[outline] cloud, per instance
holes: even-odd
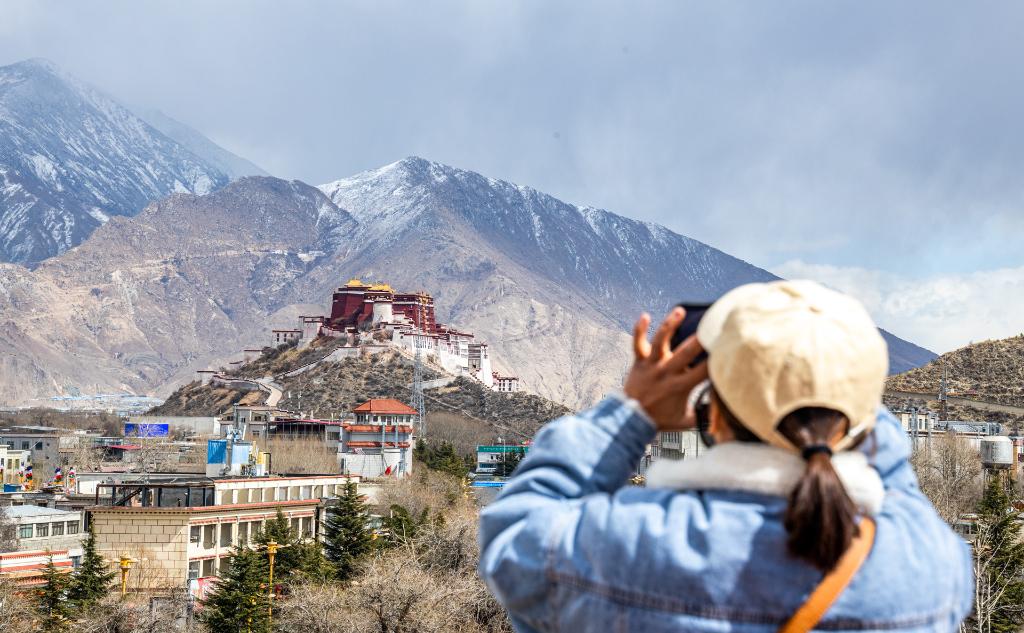
[[[1024,332],[1024,267],[979,271],[967,274],[933,276],[921,279],[865,268],[810,264],[796,259],[773,268],[772,272],[783,277],[812,279],[849,294],[863,302],[878,324],[901,337],[940,353],[961,347],[973,341],[1013,336]]]

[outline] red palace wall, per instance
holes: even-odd
[[[331,313],[328,324],[335,329],[356,327],[363,322],[372,319],[373,302],[365,299],[380,296],[393,298],[393,313],[405,315],[418,329],[431,333],[437,331],[433,298],[426,294],[401,294],[371,290],[369,286],[352,286],[341,287],[333,294]]]

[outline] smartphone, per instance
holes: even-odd
[[[711,305],[710,303],[688,303],[684,302],[677,305],[685,309],[685,316],[682,322],[674,333],[671,339],[671,348],[674,349],[690,336],[696,333],[698,325],[706,312]],[[693,362],[690,366],[695,366],[707,358],[706,352],[702,352]]]

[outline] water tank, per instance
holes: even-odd
[[[982,465],[986,468],[995,469],[1010,469],[1013,464],[1013,443],[1008,437],[1002,436],[989,436],[981,439],[980,448]]]

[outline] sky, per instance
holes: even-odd
[[[659,223],[781,275],[814,278],[862,298],[882,327],[940,353],[982,339],[1024,332],[1024,71],[1023,4],[979,2],[665,2],[370,1],[65,2],[6,0],[0,7],[0,64],[42,56],[130,105],[161,110],[277,176],[319,184],[415,155],[524,184],[564,199]]]

